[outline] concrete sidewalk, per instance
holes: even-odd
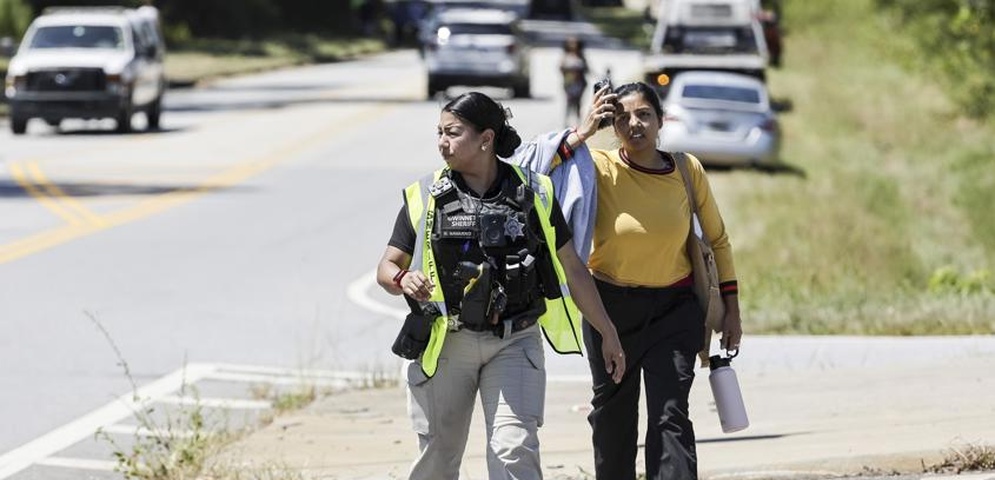
[[[995,342],[991,337],[923,339],[853,339],[821,337],[773,337],[751,339],[752,361],[743,358],[736,367],[751,420],[751,428],[732,435],[722,434],[708,387],[707,371],[699,369],[691,397],[691,413],[696,427],[700,468],[703,478],[806,478],[873,471],[921,471],[921,464],[937,463],[951,447],[973,444],[995,445]],[[305,472],[312,478],[359,479],[403,479],[417,447],[405,410],[405,390],[401,387],[348,392],[320,399],[304,411],[278,418],[274,423],[250,436],[227,451],[230,459],[257,465],[280,465]],[[581,377],[552,375],[547,389],[546,422],[540,432],[544,469],[547,479],[586,479],[593,466],[587,417],[591,385]],[[477,411],[464,461],[463,479],[485,479],[482,415]],[[805,345],[809,341],[821,345],[804,351],[821,352],[805,361],[799,353],[784,354]],[[994,474],[974,478],[995,478]]]

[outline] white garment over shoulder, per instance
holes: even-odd
[[[566,130],[541,134],[530,142],[519,147],[509,161],[536,172],[550,176],[554,184],[555,196],[572,231],[574,246],[582,262],[586,264],[591,251],[596,213],[597,198],[596,183],[596,170],[590,152],[585,144],[581,144],[574,152],[574,157],[554,167],[551,165],[559,147],[571,130]]]

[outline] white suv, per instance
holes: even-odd
[[[452,86],[492,86],[512,89],[515,97],[530,97],[529,49],[519,29],[516,14],[500,10],[451,9],[442,11],[431,21],[425,47],[425,62],[428,73],[428,84],[427,93],[430,98]]]
[[[47,10],[31,24],[17,52],[9,64],[5,92],[10,104],[10,121],[13,134],[24,134],[30,118],[39,118],[56,127],[66,118],[116,118],[118,132],[131,132],[132,114],[140,111],[146,113],[150,130],[159,128],[163,96],[166,86],[163,64],[165,48],[156,8],[129,9],[113,7],[69,7]]]

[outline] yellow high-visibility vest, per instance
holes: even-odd
[[[581,354],[581,315],[570,294],[563,268],[556,251],[556,233],[551,220],[554,196],[553,184],[549,177],[530,171],[526,173],[517,165],[510,165],[522,182],[530,186],[535,196],[534,204],[538,214],[549,255],[555,270],[561,294],[559,298],[545,300],[546,312],[540,316],[538,321],[548,342],[555,351],[562,354],[571,353]],[[429,342],[420,359],[421,368],[428,377],[434,376],[438,365],[438,361],[449,326],[450,320],[447,310],[430,235],[436,219],[435,199],[430,193],[430,189],[447,169],[441,169],[404,189],[408,214],[416,233],[416,240],[410,269],[420,270],[427,275],[435,287],[428,302],[440,313],[433,321]]]

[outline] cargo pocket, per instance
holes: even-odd
[[[412,361],[407,364],[406,376],[408,395],[408,412],[414,432],[420,435],[430,435],[435,401],[433,389],[429,377],[424,373],[421,363],[417,361]],[[439,359],[440,367],[443,360]]]
[[[546,387],[546,377],[544,353],[542,344],[538,336],[534,336],[524,343],[524,352],[527,359],[523,366],[523,380],[522,384],[525,410],[524,414],[536,418],[538,427],[544,424],[544,411]]]

